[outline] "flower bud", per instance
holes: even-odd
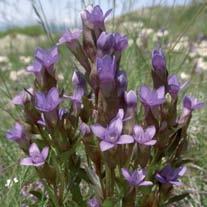
[[[112,49],[114,45],[114,37],[112,33],[110,33],[102,32],[97,41],[97,45],[98,49],[102,50],[105,53],[111,52],[109,51]]]
[[[177,79],[176,75],[172,75],[168,77],[168,89],[167,89],[169,93],[172,97],[173,98],[175,99],[176,98],[178,93],[180,89],[180,84]]]
[[[118,71],[117,74],[117,84],[118,92],[118,96],[122,96],[127,89],[128,82],[127,77],[127,75],[125,71]]]
[[[107,96],[111,93],[115,86],[115,81],[114,81],[116,70],[115,61],[115,57],[112,58],[111,56],[107,55],[106,55],[102,58],[97,58],[97,70],[99,81],[99,85],[103,93]]]
[[[109,10],[104,14],[102,10],[99,5],[92,7],[94,6],[89,5],[85,10],[81,12],[81,17],[84,25],[85,25],[91,29],[98,28],[103,30],[104,28],[104,22],[106,18],[111,12],[112,11],[111,9]]]
[[[72,78],[72,83],[74,88],[76,88],[80,87],[85,88],[86,82],[84,77],[82,73],[78,71],[74,71]]]
[[[127,106],[136,107],[137,101],[137,96],[135,92],[136,91],[130,90],[129,92],[125,92],[125,100],[127,104]]]
[[[68,47],[72,49],[76,48],[76,47],[78,43],[78,39],[79,41],[82,31],[78,29],[76,30],[70,31],[66,31],[61,37],[59,40],[58,44],[62,44],[66,43]]]
[[[114,50],[117,51],[121,52],[127,48],[128,46],[128,40],[127,36],[119,34],[120,33],[115,33],[114,36],[115,43],[114,46]]]
[[[80,131],[83,136],[90,134],[91,130],[90,128],[86,123],[82,122],[80,125]]]
[[[161,71],[161,72],[165,70],[166,70],[166,62],[164,54],[162,50],[161,49],[157,50],[159,49],[154,49],[152,53],[152,65],[154,70],[157,71]]]

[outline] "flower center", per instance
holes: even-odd
[[[39,163],[44,161],[44,160],[41,154],[37,153],[39,154],[34,154],[32,157],[33,164],[34,163]]]

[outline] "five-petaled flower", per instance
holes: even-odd
[[[97,5],[93,7],[92,5],[89,5],[85,10],[81,12],[81,16],[82,20],[86,26],[87,26],[91,29],[97,28],[102,29],[104,29],[104,22],[107,16],[111,13],[112,9],[109,10],[104,14],[101,8]]]
[[[178,182],[178,178],[184,175],[186,171],[186,167],[184,166],[182,166],[178,168],[173,168],[169,165],[168,165],[164,167],[161,171],[157,173],[155,177],[160,183],[167,184],[177,185],[178,186],[182,184],[179,180]]]
[[[34,143],[29,147],[29,156],[25,158],[22,159],[20,163],[22,165],[30,166],[34,166],[38,167],[44,165],[45,162],[48,156],[49,151],[49,147],[44,147],[41,152],[37,145],[38,144]]]
[[[190,96],[185,96],[183,100],[183,109],[181,114],[178,120],[176,121],[180,124],[184,124],[189,122],[188,121],[190,118],[193,111],[201,108],[204,106],[204,103],[199,101],[198,100],[197,98]]]
[[[17,121],[16,123],[6,134],[7,139],[10,140],[18,142],[26,138],[26,135],[24,127],[19,123]]]
[[[184,108],[189,109],[187,110],[191,111],[202,108],[204,105],[204,103],[199,101],[198,100],[197,98],[190,96],[185,96],[183,102],[183,104]]]
[[[138,169],[132,172],[131,172],[127,169],[126,168],[122,168],[122,174],[129,184],[136,187],[139,186],[149,186],[154,184],[150,181],[146,181],[144,180],[146,176],[145,173],[145,171],[141,169],[142,170],[138,170]]]
[[[158,106],[164,103],[165,101],[165,90],[164,86],[161,86],[160,88],[152,90],[147,86],[143,85],[140,89],[138,93],[139,95],[139,97],[141,101],[145,106],[154,107]]]
[[[30,89],[24,90],[22,91],[13,98],[11,102],[16,105],[23,105],[30,101],[33,95],[34,91],[32,88],[28,88]]]
[[[127,48],[128,46],[128,39],[126,35],[122,35],[119,33],[115,33],[114,36],[114,42],[115,40],[114,47],[113,45],[115,51],[117,51],[121,52]]]
[[[80,87],[79,88],[75,88],[73,92],[73,95],[72,96],[68,96],[68,97],[71,101],[73,105],[74,112],[76,113],[80,110],[82,102],[82,98],[84,95],[84,89]]]
[[[83,76],[79,71],[75,71],[73,74],[72,79],[72,83],[74,88],[73,93],[73,95],[72,96],[68,96],[68,98],[72,101],[73,107],[73,108],[76,114],[79,110],[80,110],[82,102],[82,97],[84,96],[86,89],[86,82]]]
[[[51,73],[50,68],[58,61],[59,57],[58,52],[58,48],[56,47],[52,47],[54,48],[48,49],[37,48],[35,52],[35,57],[42,65],[44,67],[48,70],[49,73]]]
[[[122,114],[124,114],[119,112],[123,109],[120,109],[116,117],[111,121],[107,128],[105,128],[99,124],[92,125],[91,128],[91,129],[95,136],[99,137],[101,139],[100,146],[101,151],[105,151],[110,149],[113,148],[119,144],[126,144],[133,143],[134,141],[133,137],[129,135],[123,134],[125,135],[122,135],[123,123],[123,118]]]
[[[47,94],[46,94],[42,92],[37,92],[35,95],[35,106],[39,111],[46,112],[50,112],[55,110],[61,102],[62,100],[59,95],[58,89],[54,87],[52,88],[51,88]]]
[[[156,128],[154,126],[150,126],[148,127],[144,130],[141,126],[137,125],[135,125],[133,131],[134,129],[134,133],[133,136],[136,142],[142,145],[146,145],[148,146],[155,145],[157,141],[152,139],[154,138],[152,137],[154,137],[156,132]]]
[[[62,44],[66,43],[69,47],[69,48],[71,47],[75,47],[77,42],[80,38],[82,31],[78,29],[76,29],[72,31],[67,31],[63,34],[59,40],[58,44]]]

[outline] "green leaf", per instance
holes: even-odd
[[[104,207],[114,207],[113,202],[110,200],[108,199],[104,201],[103,206]]]
[[[166,205],[168,205],[172,203],[177,202],[187,197],[189,197],[189,193],[187,192],[185,192],[185,193],[171,197],[167,202]]]

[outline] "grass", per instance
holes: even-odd
[[[7,35],[12,35],[21,34],[33,37],[41,35],[45,34],[44,33],[44,32],[41,26],[37,25],[33,25],[31,26],[21,27],[17,27],[9,29],[5,31],[1,31],[0,34],[0,38],[5,37]]]
[[[177,45],[180,36],[187,36],[191,41],[195,41],[199,34],[207,35],[207,28],[204,23],[207,18],[207,10],[206,6],[200,4],[196,5],[194,4],[189,6],[164,7],[157,7],[146,9],[143,13],[139,11],[124,15],[117,19],[115,25],[121,25],[114,28],[126,33],[133,42],[133,43],[124,54],[122,59],[121,68],[127,70],[130,89],[137,89],[141,83],[149,83],[150,79],[150,58],[151,50],[156,46],[153,40],[153,34],[163,27],[169,31],[169,35],[160,39],[161,46],[165,49],[168,65],[168,69],[170,73],[176,73],[180,74],[184,72],[190,75],[189,82],[190,86],[184,91],[195,96],[206,102],[207,101],[206,88],[206,80],[207,76],[205,70],[201,75],[194,73],[194,59],[190,57],[188,48],[184,48],[178,51],[174,51],[167,43],[172,42]],[[19,110],[13,109],[9,103],[12,96],[22,89],[31,85],[33,78],[29,76],[20,77],[15,81],[10,80],[9,76],[11,71],[18,71],[19,68],[23,68],[27,65],[21,61],[18,54],[12,53],[8,55],[11,68],[5,71],[0,70],[0,96],[1,94],[0,107],[1,112],[0,121],[1,125],[0,136],[0,184],[2,187],[0,193],[0,206],[12,207],[21,206],[24,199],[19,195],[23,185],[26,183],[36,179],[34,170],[30,168],[21,167],[18,163],[23,154],[18,149],[16,145],[8,142],[5,138],[5,132],[12,124],[22,116]],[[206,108],[201,111],[195,112],[189,132],[189,137],[190,141],[189,150],[186,156],[194,159],[194,164],[190,166],[189,172],[185,180],[188,186],[193,192],[190,199],[186,201],[186,206],[207,206],[207,179],[206,175],[207,165],[207,155],[206,150],[207,146],[207,142],[206,138],[207,130],[206,126],[207,122],[207,110]],[[64,74],[64,79],[60,84],[67,92],[70,90],[69,86],[71,78],[71,74],[74,66],[70,58],[70,54],[65,48],[61,48],[61,63],[57,67],[57,72]],[[130,25],[123,31],[123,22],[127,22],[135,23],[143,22],[145,28],[152,28],[154,31],[148,38],[147,46],[138,45],[135,43],[139,34],[142,29],[136,29],[130,28]],[[33,26],[25,28],[16,28],[0,33],[0,37],[10,34],[23,34],[33,36],[43,34],[43,30],[38,26]],[[4,187],[7,179],[11,179],[15,177],[20,181],[13,184],[11,188]],[[32,56],[35,48],[31,48],[20,55]],[[51,44],[47,42],[39,46],[45,47]],[[41,202],[38,206],[45,206]]]

